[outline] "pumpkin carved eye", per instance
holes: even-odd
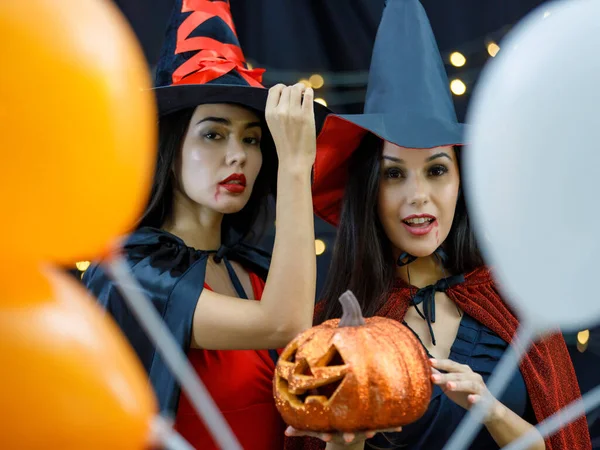
[[[285,358],[286,361],[294,363],[295,361],[296,363],[296,355],[298,350],[296,347],[287,358]]]
[[[334,395],[343,382],[348,368],[338,350],[333,344],[328,351],[312,367],[305,358],[297,358],[297,348],[293,350],[280,361],[277,370],[278,374],[277,381],[280,391],[285,392],[288,399],[291,403],[300,404],[315,402],[327,403]]]

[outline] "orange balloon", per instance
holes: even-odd
[[[1,357],[0,380],[0,441],[2,449],[20,449],[57,448],[69,450],[121,449],[130,450],[148,448],[151,437],[150,427],[157,410],[156,402],[143,368],[125,339],[116,326],[78,283],[67,274],[50,271],[46,279],[40,272],[30,273],[31,283],[18,289],[18,283],[7,280],[0,281],[0,353]]]
[[[70,264],[99,257],[114,239],[130,230],[147,200],[156,156],[156,110],[149,71],[137,40],[117,8],[108,0],[0,0],[0,37],[3,65],[0,75],[0,153],[2,172],[0,179],[0,202],[3,208],[3,219],[0,223],[0,234],[11,237],[3,242],[0,258],[13,263],[34,260]]]

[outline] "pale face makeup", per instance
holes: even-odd
[[[378,213],[380,221],[388,238],[394,246],[396,257],[405,252],[416,257],[426,257],[432,255],[448,236],[453,222],[460,185],[460,177],[456,153],[451,145],[429,149],[412,149],[385,142],[382,153],[378,200]]]
[[[262,132],[260,119],[255,113],[244,107],[228,104],[204,104],[196,108],[183,141],[181,151],[174,168],[179,190],[192,202],[223,214],[239,212],[247,204],[262,164],[262,155],[260,147]]]

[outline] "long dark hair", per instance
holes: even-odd
[[[273,201],[276,191],[277,157],[273,141],[263,118],[263,130],[261,142],[261,149],[263,156],[262,165],[248,202],[244,208],[238,213],[225,215],[222,224],[223,245],[231,246],[242,240],[247,241],[254,241],[260,239],[266,228],[273,221]],[[161,117],[159,121],[159,136],[157,161],[150,199],[139,223],[137,228],[146,227],[161,228],[171,217],[173,210],[174,189],[173,166],[179,152],[195,108],[188,108]]]
[[[373,316],[386,300],[395,278],[395,263],[391,244],[379,220],[377,210],[381,158],[383,143],[381,139],[369,133],[363,139],[359,147],[353,154],[349,162],[349,175],[343,199],[339,226],[329,272],[322,294],[323,308],[317,322],[341,316],[342,310],[337,298],[347,289],[352,290],[361,304],[364,316]],[[448,258],[444,267],[451,273],[466,273],[484,264],[470,224],[466,203],[461,187],[459,193],[454,220],[448,237],[443,245]],[[460,171],[460,147],[455,147]]]

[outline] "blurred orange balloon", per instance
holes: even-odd
[[[3,219],[0,223],[0,234],[11,238],[4,240],[0,258],[15,264],[30,260],[66,263],[97,258],[116,237],[129,231],[140,214],[148,196],[156,157],[156,110],[149,71],[139,44],[126,21],[112,2],[103,0],[0,0],[0,41],[2,45],[2,69],[0,73],[0,155],[2,170],[0,178],[0,202],[3,208]]]
[[[143,368],[117,327],[87,293],[71,276],[52,270],[46,279],[38,270],[31,273],[31,282],[26,286],[10,279],[0,280],[0,353],[1,357],[0,380],[0,446],[5,450],[49,448],[94,450],[116,449],[131,450],[148,448],[151,437],[151,423],[156,413],[156,402]]]

